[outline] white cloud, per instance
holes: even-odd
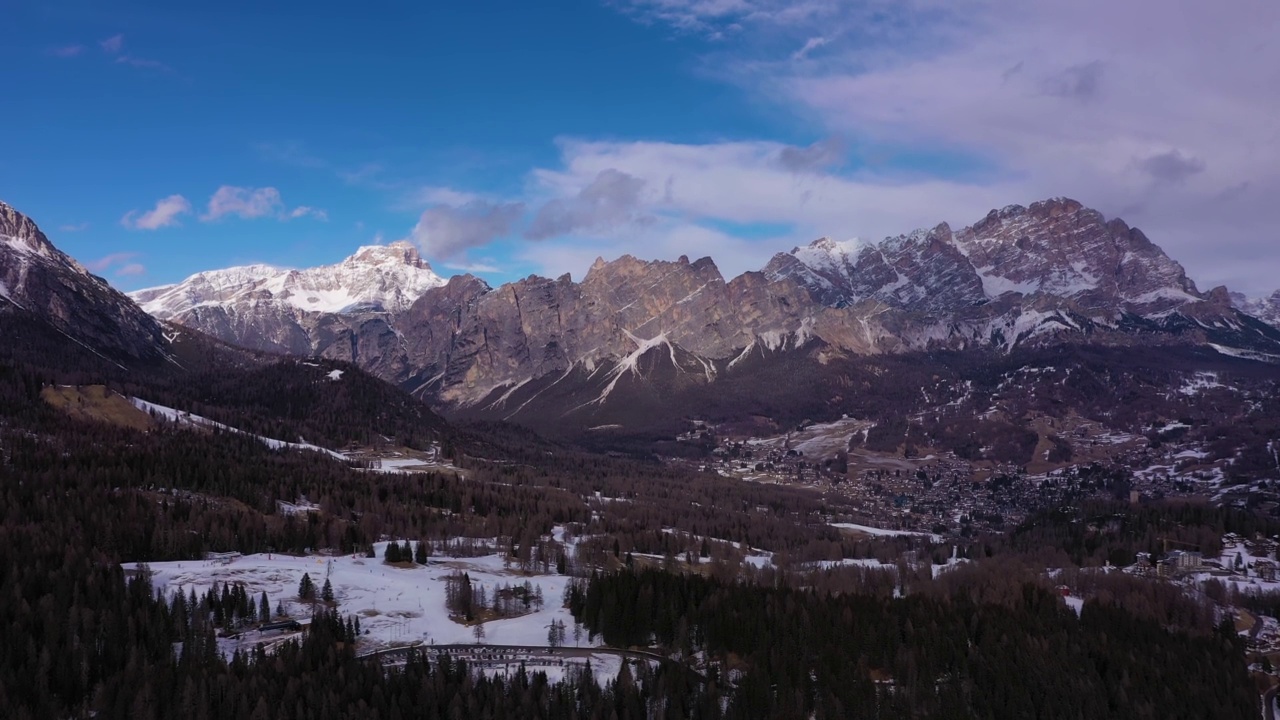
[[[307,206],[298,206],[288,213],[288,218],[293,219],[305,217],[309,216],[323,222],[327,222],[328,218],[327,212],[321,209],[314,208]]]
[[[127,228],[143,230],[155,230],[180,224],[178,220],[179,216],[192,212],[192,207],[189,201],[181,195],[174,194],[158,201],[152,210],[140,213],[135,210],[128,213],[121,219],[121,224]]]
[[[779,159],[805,149],[773,142],[732,142],[697,145],[647,142],[595,142],[566,140],[561,142],[564,168],[535,172],[537,182],[554,196],[572,196],[590,185],[603,172],[612,170],[645,182],[637,208],[675,220],[693,223],[778,224],[792,227],[796,240],[810,240],[822,235],[845,236],[859,234],[875,237],[899,233],[946,219],[978,219],[982,215],[970,208],[981,207],[981,213],[1001,203],[1012,188],[1000,184],[980,186],[942,180],[902,178],[865,172],[849,176],[818,172],[795,173]],[[921,197],[930,197],[930,204],[921,204]]]
[[[652,259],[673,260],[683,255],[693,259],[710,256],[727,279],[747,271],[760,269],[777,250],[787,245],[788,239],[783,237],[752,241],[697,224],[682,222],[661,222],[646,228],[641,232],[620,231],[604,238],[560,238],[553,242],[528,246],[518,255],[521,260],[538,269],[541,274],[554,278],[567,272],[580,281],[596,258],[602,257],[609,261],[628,254],[647,260]]]
[[[202,222],[212,222],[228,216],[234,216],[244,219],[253,219],[268,217],[285,220],[309,217],[322,221],[328,221],[327,211],[304,205],[291,209],[287,208],[278,189],[271,187],[254,188],[224,185],[218,188],[208,202],[206,212],[199,217]]]
[[[208,202],[207,211],[199,218],[207,223],[229,215],[234,215],[246,219],[250,219],[279,214],[283,211],[283,202],[279,192],[275,187],[253,188],[230,186],[225,185],[218,188]]]
[[[88,229],[90,227],[90,223],[86,222],[80,223],[64,224],[58,227],[61,232],[81,232]]]
[[[428,257],[443,259],[459,258],[469,249],[484,246],[509,233],[524,212],[524,203],[493,202],[485,200],[473,200],[461,205],[438,204],[425,210],[410,235],[410,240],[419,246]]]
[[[619,225],[649,222],[640,210],[647,181],[613,168],[606,168],[597,173],[594,178],[570,197],[556,198],[549,201],[538,211],[525,235],[530,239],[538,240],[585,231],[605,232]]]
[[[1139,226],[1206,287],[1223,282],[1255,294],[1280,284],[1273,205],[1280,188],[1280,135],[1274,129],[1280,113],[1280,44],[1274,41],[1280,5],[1270,0],[1243,0],[1225,7],[1195,0],[1078,0],[983,0],[967,3],[920,0],[845,2],[834,0],[632,0],[622,3],[639,19],[709,36],[734,34],[734,43],[709,43],[706,60],[710,72],[851,140],[865,155],[907,147],[917,156],[948,158],[947,162],[916,162],[917,173],[935,178],[903,184],[891,174],[821,182],[805,205],[817,224],[839,220],[842,213],[823,193],[856,190],[851,203],[864,211],[844,214],[853,223],[843,232],[878,233],[889,216],[912,217],[899,230],[944,219],[965,223],[993,206],[1065,194]],[[779,204],[751,187],[779,188],[753,171],[748,179],[723,178],[743,193],[736,216],[778,215]],[[660,175],[659,161],[676,163],[681,177],[693,171],[688,153],[613,149]],[[957,157],[985,171],[981,180],[966,179],[954,170]],[[706,186],[683,191],[687,206],[694,196],[728,194]],[[887,197],[895,209],[864,206],[869,197]],[[742,149],[725,148],[698,153],[741,157]],[[828,38],[818,54],[808,47],[812,38]],[[732,198],[705,198],[705,202],[734,205]]]
[[[145,266],[139,263],[129,263],[120,267],[114,274],[119,277],[134,277],[143,275],[147,272]]]

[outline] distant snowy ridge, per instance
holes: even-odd
[[[129,295],[154,317],[169,320],[197,308],[214,306],[233,307],[249,312],[262,303],[280,305],[305,312],[340,313],[369,309],[397,313],[403,312],[428,290],[446,284],[410,243],[402,241],[385,245],[363,247],[338,264],[298,270],[259,264],[202,272],[189,277],[180,283],[135,291]]]

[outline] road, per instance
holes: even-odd
[[[395,660],[406,659],[411,652],[444,652],[454,655],[466,656],[477,653],[486,653],[520,655],[538,655],[585,659],[598,654],[614,655],[624,659],[645,659],[684,670],[704,684],[707,680],[704,675],[685,664],[651,651],[600,647],[505,645],[473,644],[410,646],[384,649],[361,655],[361,659]]]

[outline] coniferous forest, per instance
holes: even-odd
[[[936,552],[916,538],[849,539],[822,521],[842,508],[805,492],[694,474],[639,460],[596,455],[501,425],[450,426],[393,388],[380,388],[393,412],[329,394],[284,391],[299,407],[277,407],[273,393],[297,368],[227,372],[202,395],[160,371],[149,377],[110,370],[69,352],[57,363],[38,363],[11,347],[0,365],[0,704],[11,718],[650,718],[1239,718],[1256,716],[1258,703],[1236,634],[1203,607],[1119,582],[1075,616],[1022,561],[1045,551],[1080,565],[1152,542],[1143,529],[1175,517],[1188,534],[1271,528],[1246,512],[1166,508],[1129,518],[1135,531],[1108,543],[1078,536],[1069,513],[1039,516],[1010,536],[979,537],[955,551],[979,561],[947,575],[858,569],[797,573],[744,565],[734,543],[785,554],[795,562]],[[238,587],[198,596],[156,595],[144,571],[126,575],[120,562],[198,559],[210,551],[303,553],[323,548],[357,554],[381,538],[413,540],[419,550],[387,561],[425,561],[423,542],[463,552],[466,543],[509,548],[516,565],[539,562],[577,578],[564,600],[589,635],[612,646],[650,648],[679,662],[630,666],[601,682],[574,673],[554,684],[540,671],[490,678],[459,662],[414,656],[393,669],[357,656],[359,620],[325,604],[304,637],[272,651],[220,653],[216,633],[228,624],[274,614]],[[404,476],[372,473],[318,453],[272,450],[248,435],[156,424],[146,430],[68,416],[40,398],[45,387],[92,381],[284,437],[360,443],[370,435],[448,443],[458,470]],[[575,557],[565,557],[545,539],[554,526],[567,526],[581,537]],[[306,496],[320,509],[304,516],[278,512],[276,501]],[[628,501],[590,506],[595,493]],[[312,600],[326,600],[318,578],[308,589]],[[661,568],[632,556],[666,556]],[[695,657],[715,661],[694,671]]]

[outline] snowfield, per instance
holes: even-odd
[[[318,589],[329,577],[341,615],[359,615],[363,633],[357,649],[361,654],[395,646],[474,643],[473,628],[450,620],[445,605],[445,577],[458,570],[468,573],[473,583],[482,584],[490,595],[499,585],[521,585],[527,580],[535,587],[540,586],[545,602],[542,610],[518,617],[484,622],[485,644],[547,646],[548,627],[553,620],[563,621],[568,629],[565,647],[589,647],[584,629],[581,642],[574,643],[574,620],[561,601],[569,576],[528,574],[503,568],[503,560],[499,555],[461,559],[432,556],[428,565],[403,568],[386,564],[382,559],[387,542],[376,544],[378,559],[347,555],[334,557],[261,554],[242,556],[226,564],[205,560],[150,563],[155,588],[169,595],[176,592],[203,594],[215,584],[242,583],[255,602],[266,591],[273,611],[279,601],[293,618],[310,618],[310,603],[298,602],[297,593],[303,574],[309,574]],[[245,645],[246,649],[265,639],[248,632]],[[123,564],[125,571],[136,570],[138,563]],[[223,648],[229,652],[236,646],[232,643]]]

